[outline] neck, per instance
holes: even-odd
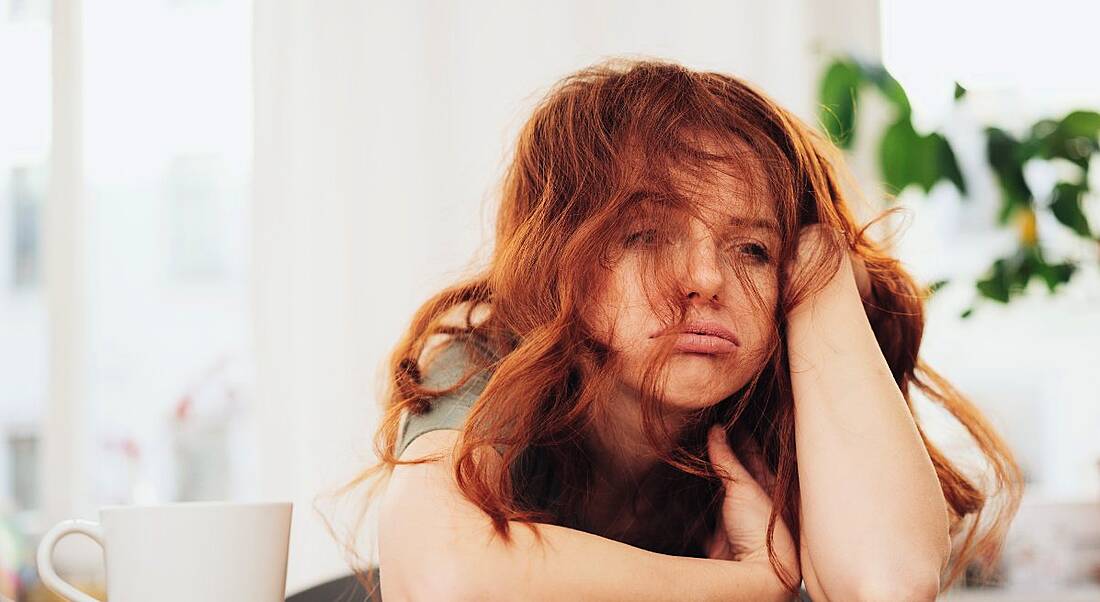
[[[613,397],[600,404],[589,439],[595,455],[594,463],[597,474],[598,488],[626,493],[632,492],[640,481],[659,461],[662,454],[668,452],[676,440],[686,421],[686,414],[659,409],[658,420],[663,423],[671,436],[669,441],[662,441],[662,447],[655,449],[645,432],[640,396],[637,392],[619,389]]]

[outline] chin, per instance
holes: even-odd
[[[718,404],[723,398],[712,399],[708,397],[694,396],[696,397],[678,397],[666,398],[662,404],[665,409],[673,413],[698,411]]]
[[[745,374],[745,367],[732,362],[732,356],[680,352],[673,355],[666,367],[667,377],[661,397],[663,407],[675,411],[695,411],[716,405],[731,395],[751,379],[751,374]],[[629,376],[624,383],[626,390],[638,393],[644,370],[640,361],[628,364],[627,372]]]
[[[687,357],[676,360],[668,379],[663,400],[667,407],[684,410],[697,410],[715,405],[736,391],[739,387],[728,370],[718,370],[721,360],[699,354],[682,354],[696,357]],[[726,378],[719,380],[722,375]]]

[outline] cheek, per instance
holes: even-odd
[[[594,337],[601,342],[619,351],[636,346],[638,337],[650,324],[649,307],[639,288],[620,272],[613,272],[607,279],[601,290],[592,296],[586,316],[586,321]]]
[[[759,301],[753,297],[751,291],[746,291],[739,297],[739,301],[734,309],[735,323],[742,340],[742,344],[744,349],[753,353],[759,353],[774,344],[773,340],[776,335],[776,312],[778,296],[774,282],[762,282],[758,284],[757,292],[760,297]]]
[[[618,286],[613,283],[609,283],[597,294],[593,296],[584,317],[588,329],[596,340],[613,348],[617,347],[623,329],[624,311],[621,305],[622,296]]]

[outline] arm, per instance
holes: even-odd
[[[795,407],[796,448],[801,496],[804,574],[809,593],[835,600],[878,599],[933,599],[939,590],[939,575],[950,551],[947,508],[935,470],[863,310],[852,263],[846,259],[825,288],[795,308],[788,317],[789,358]]]
[[[512,545],[508,545],[495,535],[487,516],[463,496],[453,478],[450,452],[460,432],[449,430],[428,433],[417,438],[402,455],[403,460],[445,451],[442,461],[396,467],[380,508],[379,547],[384,599],[424,600],[509,599],[521,592],[529,599],[642,600],[690,599],[695,600],[752,600],[783,599],[785,594],[766,562],[740,562],[672,556],[654,553],[591,534],[552,525],[538,524],[544,543],[537,542],[528,528],[520,523],[511,523]],[[500,457],[487,454],[483,460],[499,463]]]

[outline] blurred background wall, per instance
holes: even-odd
[[[369,463],[382,364],[419,303],[485,254],[497,182],[515,133],[542,92],[563,75],[611,55],[649,55],[741,75],[810,123],[817,123],[820,79],[830,57],[847,52],[887,66],[911,96],[917,126],[951,135],[972,188],[966,200],[950,187],[908,189],[896,200],[908,208],[895,249],[920,281],[974,278],[1014,240],[989,224],[997,205],[996,183],[981,171],[982,147],[966,133],[979,120],[1009,127],[1074,109],[1100,107],[1100,76],[1081,67],[1098,9],[1081,2],[964,3],[833,0],[650,2],[398,2],[255,0],[1,0],[0,16],[0,355],[0,580],[0,595],[34,583],[28,552],[36,536],[61,517],[89,517],[103,504],[209,499],[284,498],[296,502],[288,591],[347,572],[341,552],[312,508],[314,498]],[[1095,260],[1059,295],[1035,294],[959,319],[974,286],[949,285],[931,301],[923,354],[986,410],[1011,440],[1030,476],[1029,494],[1044,570],[1080,577],[1079,554],[1067,559],[1048,535],[1100,526],[1100,388],[1097,379],[1100,294]],[[858,138],[849,159],[875,211],[883,206],[873,138]],[[69,574],[92,584],[103,578],[97,551],[76,541],[63,544]],[[872,98],[860,105],[860,126],[873,129],[888,119],[888,107]],[[948,110],[956,79],[970,91],[964,112]],[[936,433],[949,442],[956,434],[944,423]]]

